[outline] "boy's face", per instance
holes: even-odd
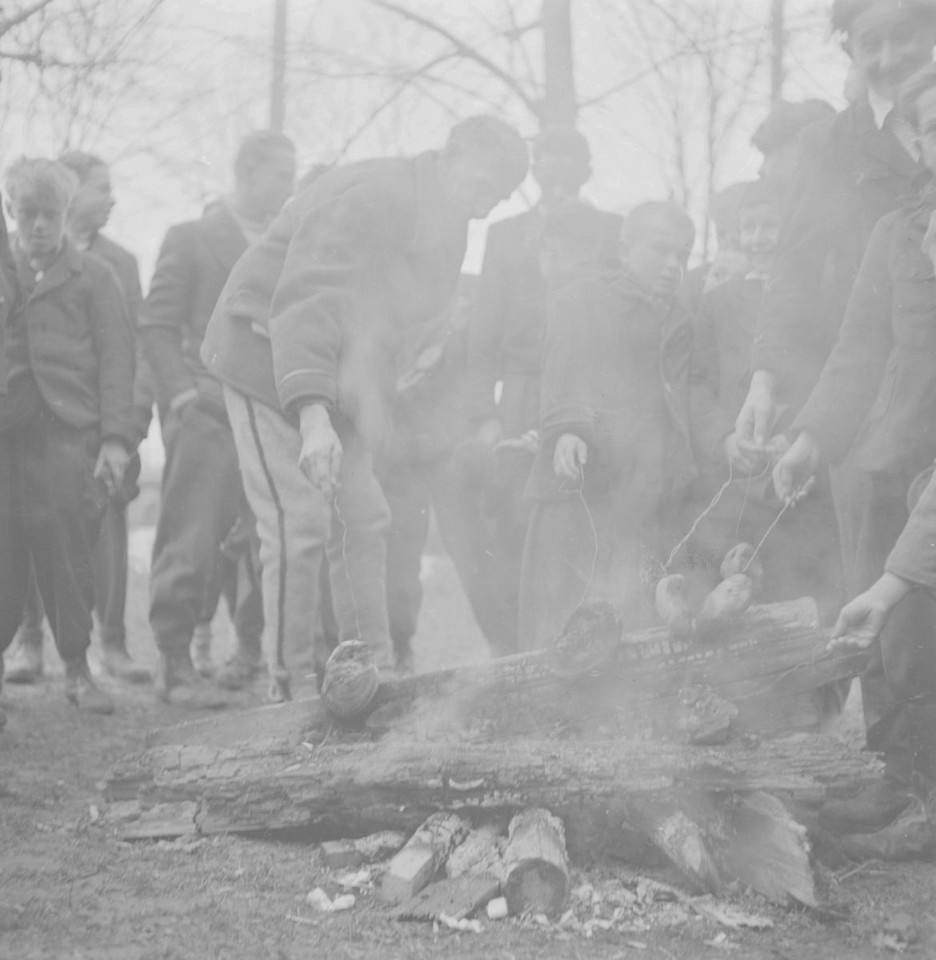
[[[294,191],[296,176],[296,154],[290,149],[283,147],[272,150],[265,160],[245,175],[244,187],[249,205],[267,218],[272,219],[278,214]]]
[[[11,212],[17,228],[18,243],[29,258],[42,259],[56,253],[61,246],[64,238],[67,207],[60,199],[49,195],[23,194],[15,197],[11,203]]]
[[[760,273],[767,273],[772,266],[779,238],[782,213],[780,203],[763,202],[742,208],[740,226],[741,248],[748,260],[752,269]]]
[[[639,236],[621,245],[621,258],[631,276],[641,287],[655,296],[668,297],[675,295],[682,281],[694,239],[691,232],[674,224],[658,221],[648,223]]]
[[[927,168],[936,176],[936,88],[927,91],[918,98],[915,105],[917,120],[918,133],[922,159]]]
[[[90,230],[100,230],[105,226],[115,205],[108,168],[102,164],[91,168],[85,181],[81,183],[74,197],[69,211],[72,222]]]
[[[856,17],[849,31],[846,46],[856,69],[866,80],[870,88],[886,100],[895,101],[901,84],[916,72],[932,61],[936,30],[931,21],[891,0],[880,0],[868,10]]]
[[[554,205],[577,198],[582,187],[588,179],[589,173],[588,169],[574,159],[557,154],[546,153],[535,160],[532,167],[532,172],[541,190],[541,199],[547,206]]]
[[[444,190],[452,206],[467,219],[484,219],[501,202],[510,196],[512,189],[505,177],[502,159],[496,154],[482,150],[460,150],[452,153],[446,160],[442,177]]]

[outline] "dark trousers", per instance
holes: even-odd
[[[162,479],[161,506],[154,544],[150,586],[150,623],[161,653],[179,655],[188,650],[196,624],[203,621],[207,601],[216,582],[222,542],[235,524],[244,497],[233,438],[224,414],[203,408],[196,402],[183,410],[182,414],[168,417],[162,431],[167,455]],[[253,606],[251,616],[262,619],[262,602],[256,574],[239,602]]]
[[[870,662],[861,679],[868,746],[883,753],[889,773],[902,778],[915,771],[936,779],[936,600],[925,590],[911,592],[892,613],[878,641],[872,646]],[[852,597],[864,591],[879,578],[889,554],[908,519],[906,496],[912,477],[861,472],[846,465],[835,473],[836,506],[839,518],[847,590]]]
[[[94,586],[94,608],[97,614],[102,645],[124,647],[126,643],[125,615],[128,577],[128,542],[127,507],[125,502],[112,500],[108,504],[101,522],[99,534],[92,555]],[[31,570],[20,635],[27,639],[41,639],[45,609],[39,592],[35,574]]]
[[[90,640],[94,594],[92,553],[107,498],[103,488],[92,476],[99,439],[96,429],[76,430],[43,409],[37,418],[11,432],[0,433],[0,653],[8,648],[22,620],[32,568],[59,653],[65,662],[83,659]]]

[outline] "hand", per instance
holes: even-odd
[[[503,438],[503,428],[501,422],[496,418],[490,418],[481,424],[476,434],[476,440],[487,449],[493,449]]]
[[[122,482],[129,461],[130,455],[122,442],[114,439],[107,439],[102,442],[95,466],[93,475],[95,479],[101,479],[109,496],[114,497]]]
[[[840,613],[827,648],[831,651],[842,649],[867,649],[880,634],[892,609],[906,596],[910,589],[911,584],[892,574],[886,573],[866,591],[848,603]]]
[[[778,498],[785,503],[796,502],[808,493],[813,484],[820,457],[820,449],[816,440],[808,433],[802,431],[787,452],[776,463],[773,472],[773,482]]]
[[[748,394],[736,421],[736,433],[747,442],[761,448],[765,446],[776,417],[776,407],[773,397],[773,377],[765,371],[754,371]]]
[[[762,473],[765,469],[768,459],[768,455],[765,448],[755,444],[735,432],[727,437],[724,443],[724,448],[726,457],[733,470],[750,476]]]
[[[342,458],[342,447],[340,439],[332,426],[328,412],[325,407],[318,404],[313,404],[302,408],[300,415],[300,429],[302,444],[298,462],[301,470],[313,485],[320,490],[326,499],[330,499],[335,491]]]
[[[553,464],[555,473],[558,478],[573,480],[581,480],[583,469],[587,461],[587,445],[581,438],[574,434],[568,433],[560,436],[555,448]]]

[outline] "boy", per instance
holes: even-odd
[[[119,489],[132,447],[133,340],[122,292],[110,266],[77,250],[65,236],[66,214],[75,189],[74,175],[53,161],[22,159],[10,169],[7,179],[10,212],[18,227],[13,249],[22,300],[5,333],[6,393],[0,397],[0,653],[6,649],[14,637],[22,615],[31,561],[66,675],[66,694],[73,703],[95,713],[112,713],[114,703],[92,680],[86,659],[94,594],[91,555],[106,502]]]
[[[693,365],[716,390],[720,406],[734,419],[747,396],[758,316],[777,247],[787,186],[783,181],[765,179],[749,184],[740,206],[740,245],[749,264],[749,271],[706,293],[695,326]],[[764,544],[759,556],[765,571],[761,601],[782,601],[809,595],[816,599],[824,620],[830,623],[841,603],[841,580],[838,550],[822,533],[834,520],[828,498],[812,498],[804,511],[788,513]],[[714,510],[700,526],[696,543],[703,566],[714,576],[726,551],[739,542],[758,544],[781,507],[771,488],[766,458],[740,450],[732,437],[730,449],[735,482],[725,492]],[[699,511],[709,502],[727,476],[723,472],[703,478]]]
[[[623,222],[620,244],[621,269],[598,276],[587,276],[567,287],[556,299],[544,346],[540,417],[541,441],[528,488],[535,504],[525,547],[520,593],[520,640],[524,650],[547,645],[579,603],[589,597],[606,597],[615,603],[633,628],[655,621],[642,572],[664,560],[681,533],[680,514],[696,472],[696,457],[718,452],[731,428],[709,388],[690,373],[692,330],[679,294],[695,231],[686,213],[671,203],[655,202],[639,205]]]

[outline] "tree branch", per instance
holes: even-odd
[[[51,4],[54,0],[37,0],[31,6],[27,7],[15,14],[0,20],[0,38],[12,29],[24,22]]]
[[[477,63],[508,87],[523,103],[534,116],[539,117],[541,103],[529,94],[518,81],[497,64],[439,24],[430,19],[388,0],[368,0],[371,4],[418,25],[424,29],[440,36],[450,43],[458,54]]]

